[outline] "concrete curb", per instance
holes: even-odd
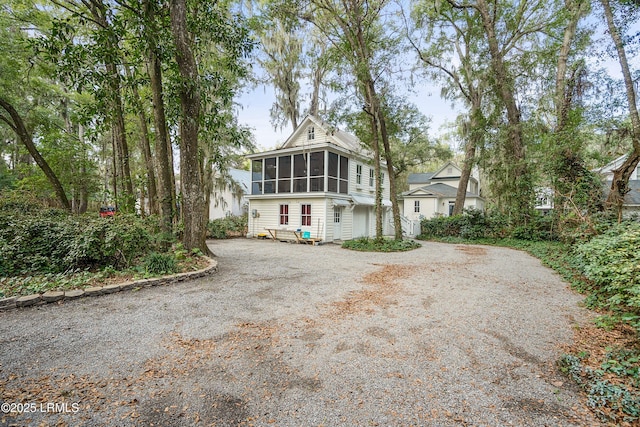
[[[41,305],[49,303],[60,302],[86,297],[95,296],[130,290],[157,286],[174,284],[203,277],[214,273],[218,271],[218,261],[210,258],[208,266],[197,271],[181,273],[163,277],[150,279],[144,279],[116,284],[63,291],[47,291],[43,293],[17,297],[11,297],[0,299],[0,312],[18,308]]]

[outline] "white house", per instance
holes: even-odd
[[[209,211],[209,220],[226,217],[230,215],[239,216],[248,213],[248,202],[245,197],[249,192],[251,184],[251,175],[250,171],[231,168],[228,172],[232,183],[226,183],[221,189],[217,189],[211,196]]]
[[[640,213],[640,163],[635,169],[630,176],[628,185],[629,191],[625,196],[623,207],[623,215],[627,215]],[[610,190],[614,172],[613,171],[621,166],[627,158],[627,155],[623,155],[601,168],[596,170],[596,172],[600,173],[604,180],[603,189],[606,197]]]
[[[596,170],[606,181],[611,182],[613,179],[614,170],[620,167],[624,162],[627,158],[627,154],[621,156],[609,163],[603,167]],[[632,173],[630,177],[630,181],[640,180],[640,163]]]
[[[251,166],[251,194],[247,196],[249,203],[248,237],[270,233],[290,236],[294,232],[324,241],[347,240],[355,238],[375,235],[375,173],[371,162],[372,156],[356,137],[339,130],[310,115],[308,115],[279,149],[249,155]],[[381,174],[383,193],[384,234],[391,234],[388,170],[383,162]]]
[[[403,205],[403,216],[412,221],[418,221],[425,218],[429,219],[437,216],[448,216],[452,215],[462,170],[452,162],[448,162],[435,172],[410,174],[408,178],[409,190],[402,193]],[[473,173],[468,182],[464,208],[484,209],[484,200],[480,195],[480,189],[478,177]]]
[[[536,211],[543,215],[546,215],[554,209],[554,193],[552,188],[548,187],[539,187],[535,189],[536,197],[536,201],[534,207]]]

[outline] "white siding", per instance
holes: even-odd
[[[296,198],[257,200],[250,200],[249,217],[248,237],[255,236],[260,233],[265,233],[266,228],[294,230],[309,231],[313,238],[321,237],[324,241],[326,237],[326,207],[327,203],[324,198],[312,198],[296,197]],[[301,206],[304,204],[311,204],[311,226],[301,226]],[[279,208],[281,204],[289,204],[289,225],[280,225],[279,220]],[[252,218],[251,212],[254,208],[258,211],[259,218]]]
[[[459,178],[454,178],[452,179],[439,179],[432,182],[435,183],[441,183],[452,187],[457,189],[459,185]]]
[[[301,129],[300,134],[291,142],[290,147],[300,147],[327,142],[333,142],[322,128],[314,124],[311,124]],[[309,126],[314,126],[314,139],[309,141],[308,136],[308,130]]]
[[[243,196],[240,200],[231,191],[226,190],[221,193],[222,200],[227,203],[223,205],[222,201],[219,201],[217,207],[213,194],[211,197],[209,212],[209,220],[226,217],[228,215],[233,215],[237,216],[242,215],[245,213],[243,205],[246,201]]]
[[[353,210],[345,207],[342,211],[342,232],[343,240],[348,240],[352,239],[353,233]]]
[[[375,181],[373,186],[369,186],[369,182],[370,170],[374,169],[373,165],[370,165],[360,160],[352,158],[350,159],[349,174],[349,194],[361,194],[366,196],[375,197]],[[383,199],[390,199],[389,178],[387,169],[383,166],[382,171],[384,172],[383,189]],[[357,165],[362,165],[362,179],[361,184],[357,184]]]
[[[447,164],[439,173],[432,178],[460,177],[459,176],[461,175],[461,170],[455,166],[451,164]]]

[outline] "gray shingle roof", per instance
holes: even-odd
[[[457,188],[441,183],[437,183],[435,184],[427,185],[413,190],[402,193],[402,196],[423,197],[429,197],[431,196],[416,193],[421,190],[428,193],[431,193],[435,196],[440,197],[455,198],[457,194]],[[466,197],[470,198],[475,197],[479,197],[478,195],[467,192]]]
[[[409,174],[408,179],[408,183],[411,184],[422,184],[422,183],[426,184],[430,182],[434,174],[434,172],[429,172],[425,173],[413,173]]]

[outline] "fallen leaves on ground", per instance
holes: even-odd
[[[350,292],[345,299],[330,304],[331,310],[323,316],[337,320],[341,320],[348,316],[363,312],[370,313],[376,306],[381,307],[385,307],[393,303],[389,298],[400,291],[402,287],[400,281],[409,277],[414,273],[417,267],[413,265],[408,265],[386,264],[380,269],[364,276],[362,281],[367,287],[359,290]]]
[[[580,355],[582,365],[595,371],[602,370],[602,364],[609,360],[608,355],[612,350],[625,349],[631,349],[640,350],[637,332],[633,327],[623,324],[617,324],[611,329],[605,329],[592,324],[587,324],[574,328],[574,339],[572,345],[564,347],[564,352],[568,354]],[[612,384],[626,387],[629,391],[638,394],[640,390],[637,383],[630,381],[630,377],[621,377],[605,371],[602,378]],[[619,420],[623,420],[625,416],[621,411],[615,411],[608,407],[598,407],[604,414],[616,415]],[[622,421],[616,425],[625,426],[637,425]],[[640,368],[640,363],[635,364]]]

